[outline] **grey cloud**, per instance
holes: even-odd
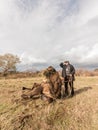
[[[93,0],[82,0],[84,1],[78,0],[61,0],[63,1],[57,0],[48,0],[50,1],[42,0],[11,0],[5,1],[7,0],[1,0],[0,3],[0,47],[1,45],[0,53],[4,53],[9,52],[19,55],[21,57],[22,63],[20,64],[34,64],[38,65],[38,63],[39,63],[41,67],[46,65],[51,64],[56,65],[60,62],[66,59],[68,59],[74,64],[79,66],[83,65],[92,66],[96,66],[96,68],[98,63],[96,59],[97,58],[98,58],[97,47],[98,49],[98,36],[97,38],[98,30],[98,16],[97,14],[98,10],[97,6],[98,2],[97,0],[91,1]]]

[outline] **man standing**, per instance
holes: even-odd
[[[75,95],[74,94],[73,80],[74,81],[75,80],[74,73],[75,75],[75,70],[74,66],[69,63],[69,61],[64,61],[64,63],[60,63],[60,67],[62,67],[62,76],[64,81],[65,91],[65,95],[66,97],[69,93],[68,92],[68,82],[71,88],[71,96]]]

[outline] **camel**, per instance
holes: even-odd
[[[56,99],[61,97],[61,91],[62,81],[60,77],[58,72],[53,68],[55,67],[50,66],[44,70],[43,74],[46,78],[46,81],[42,81],[41,83],[34,83],[33,87],[31,88],[24,87],[22,88],[23,92],[24,93],[20,96],[25,99],[31,98],[33,99],[36,98],[40,98],[41,96],[41,99],[45,99],[50,103],[54,101]]]

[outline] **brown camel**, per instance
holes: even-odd
[[[51,66],[48,67],[48,68],[44,70],[43,74],[46,78],[47,80],[43,82],[39,83],[41,84],[37,83],[34,83],[33,87],[31,89],[29,88],[23,87],[23,92],[22,96],[21,94],[22,98],[26,99],[27,98],[37,98],[42,97],[42,100],[44,96],[45,98],[48,102],[52,102],[54,99],[62,97],[61,96],[61,90],[62,82],[60,77],[57,71]]]

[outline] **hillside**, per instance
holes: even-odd
[[[48,104],[40,99],[36,100],[21,100],[21,90],[22,86],[25,86],[32,87],[33,83],[36,82],[41,82],[43,78],[44,77],[32,78],[11,79],[0,79],[0,130],[98,130],[98,77],[93,76],[95,77],[76,77],[75,85],[75,96],[72,98],[60,99],[55,102],[51,104]]]

